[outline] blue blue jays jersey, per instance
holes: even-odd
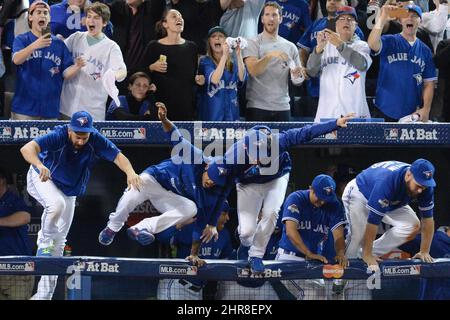
[[[130,113],[131,113],[129,108],[128,101],[126,96],[119,96],[120,106],[117,106],[115,102],[111,101],[110,105],[107,111],[106,118],[106,120],[115,120],[115,119],[113,114],[115,110],[119,108],[123,108],[125,112]],[[146,111],[150,110],[149,109],[150,102],[147,100],[143,100],[141,105],[139,109],[139,115],[144,115]]]
[[[328,21],[327,17],[324,17],[313,22],[313,23],[298,40],[297,45],[300,48],[306,49],[310,54],[317,44],[317,34],[321,31],[327,28]],[[320,85],[320,77],[312,77],[307,82],[308,94],[313,97],[319,97]],[[364,41],[365,37],[361,29],[358,26],[355,31],[355,34],[359,39]]]
[[[282,222],[289,220],[296,222],[301,238],[310,251],[316,254],[320,252],[319,248],[323,246],[328,237],[329,232],[334,230],[340,226],[346,223],[343,206],[339,201],[331,203],[327,203],[320,208],[314,207],[309,198],[310,190],[300,190],[294,192],[289,195],[285,202],[283,212]],[[279,247],[289,251],[296,252],[298,256],[304,256],[292,243],[289,239],[286,233],[286,226],[283,224],[283,230],[282,237],[279,244]]]
[[[412,113],[416,111],[417,107],[422,106],[423,91],[424,81],[428,81],[437,80],[436,71],[431,50],[421,40],[416,39],[415,43],[411,46],[407,40],[400,34],[393,35],[383,35],[381,38],[381,50],[375,54],[380,54],[380,69],[377,84],[376,99],[375,104],[384,114],[392,118],[397,119]]]
[[[115,160],[120,151],[116,146],[97,131],[92,132],[87,143],[79,150],[75,149],[68,136],[68,125],[54,127],[56,128],[51,132],[34,140],[40,146],[41,152],[38,157],[44,165],[50,170],[52,182],[67,196],[76,196],[81,195],[85,192],[92,168],[99,159],[103,159],[111,162]],[[38,168],[34,168],[38,173]]]
[[[82,20],[86,17],[86,12],[73,13],[69,7],[67,0],[64,0],[60,3],[55,4],[50,7],[50,13],[51,17],[50,24],[52,34],[56,35],[61,34],[65,39],[74,33],[78,31],[82,32],[87,31],[86,26],[82,24]],[[110,21],[104,29],[105,35],[109,38],[111,38],[113,29]]]
[[[233,64],[233,68],[231,72],[225,68],[222,77],[218,85],[211,83],[211,78],[213,73],[217,67],[211,57],[205,56],[200,60],[199,67],[199,73],[205,76],[206,82],[198,100],[200,115],[202,121],[237,121],[240,119],[239,114],[239,107],[237,91],[238,87],[242,87],[243,82],[239,81],[238,70],[238,65],[235,61]]]
[[[314,138],[337,129],[336,120],[332,120],[323,123],[305,126],[301,128],[291,129],[270,136],[273,138],[272,145],[278,145],[279,151],[279,156],[272,160],[271,164],[263,166],[259,164],[252,164],[245,152],[245,138],[237,142],[225,153],[225,164],[227,168],[236,177],[237,181],[244,184],[257,183],[265,183],[281,177],[291,171],[292,163],[288,151],[291,147],[310,141]],[[245,154],[245,159],[241,161],[240,156]],[[269,170],[270,174],[265,173]],[[271,173],[272,171],[276,171],[276,173]]]
[[[17,227],[6,227],[0,226],[0,256],[15,255],[31,255],[31,250],[28,235],[28,225]],[[29,208],[25,204],[23,200],[17,195],[10,191],[7,191],[0,199],[0,218],[8,217],[16,212],[21,211],[29,212]]]
[[[206,189],[202,187],[202,175],[205,170],[205,163],[212,161],[212,157],[206,157],[201,150],[195,147],[183,137],[176,127],[167,134],[172,137],[171,142],[174,146],[172,158],[164,161],[157,165],[150,166],[143,171],[154,177],[162,187],[179,195],[194,201],[197,207],[197,217],[196,224],[203,228],[207,224],[215,226],[220,215],[223,204],[231,190],[231,183],[226,184],[225,187],[216,186]]]
[[[436,231],[433,236],[433,237],[430,249],[430,255],[434,258],[450,258],[450,237],[444,232]],[[421,234],[418,234],[414,239],[398,247],[403,251],[407,252],[413,256],[420,251],[421,238]]]
[[[369,215],[368,222],[374,224],[378,225],[386,214],[393,210],[397,209],[410,203],[412,199],[408,195],[405,180],[404,182],[405,175],[410,166],[409,164],[396,161],[388,161],[375,164],[363,171],[357,176],[356,181],[359,190],[368,201],[366,208],[370,210]],[[433,216],[434,200],[434,188],[430,187],[424,190],[417,198],[421,215],[425,218]]]
[[[12,111],[19,114],[49,118],[59,118],[60,98],[62,88],[64,71],[73,64],[73,58],[63,41],[52,35],[52,42],[50,46],[45,48],[35,50],[27,60],[22,64],[17,66],[17,74],[15,94],[12,103]],[[32,32],[28,32],[15,37],[13,45],[13,55],[33,43],[37,38]]]

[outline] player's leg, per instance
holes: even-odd
[[[358,188],[356,184],[356,179],[354,179],[350,182],[349,182],[344,190],[342,198],[348,223],[349,229],[346,238],[346,256],[349,258],[358,258],[358,257],[366,226],[368,214],[368,210],[366,207],[367,201]]]
[[[420,222],[415,213],[409,205],[407,205],[394,210],[385,216],[382,221],[387,224],[391,225],[393,227],[388,230],[378,239],[373,243],[373,254],[376,256],[381,256],[389,252],[415,237],[420,230]]]
[[[283,203],[285,196],[287,185],[289,181],[289,173],[283,176],[262,185],[260,186],[266,191],[264,198],[261,219],[257,226],[252,246],[249,251],[249,257],[254,257],[263,258],[265,253],[267,244],[275,229],[280,208]]]
[[[263,203],[263,195],[260,191],[260,185],[256,184],[237,184],[236,188],[237,192],[237,201],[238,223],[238,231],[242,248],[243,247],[250,248],[253,243],[254,236],[257,226],[258,215]]]

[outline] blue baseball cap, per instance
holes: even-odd
[[[422,186],[427,187],[435,187],[436,183],[433,177],[435,172],[435,169],[433,165],[428,160],[424,159],[418,159],[412,163],[410,168],[410,172],[411,172],[416,182]]]
[[[228,36],[224,28],[220,26],[217,26],[210,28],[207,35],[208,38],[213,34],[216,32],[220,32],[221,33],[226,37]]]
[[[217,161],[214,161],[209,164],[207,171],[209,177],[216,185],[223,186],[225,185],[227,176],[228,175],[228,171],[223,164],[218,164]]]
[[[409,4],[403,8],[409,9],[407,10],[409,11],[413,11],[417,13],[420,18],[422,18],[422,10],[418,5],[412,4]]]
[[[333,202],[337,201],[337,197],[335,192],[336,188],[336,184],[332,177],[328,175],[323,174],[319,174],[321,175],[316,176],[313,181],[312,184],[312,188],[317,197],[321,200],[327,202]]]
[[[77,132],[94,132],[95,130],[93,126],[93,121],[92,117],[88,112],[84,111],[78,111],[72,115],[69,127],[72,131]]]
[[[336,18],[340,16],[341,15],[349,15],[353,16],[357,21],[357,16],[356,12],[354,8],[350,6],[341,6],[336,12]]]

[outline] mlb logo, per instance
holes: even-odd
[[[195,266],[188,266],[186,271],[186,275],[193,275],[193,276],[197,275],[197,267]]]
[[[0,130],[1,136],[5,137],[9,137],[13,134],[12,133],[11,127],[0,127]]]
[[[398,140],[399,136],[399,132],[397,128],[393,128],[391,129],[385,129],[384,131],[384,135],[386,140]]]
[[[25,264],[24,271],[26,271],[31,272],[35,270],[35,263],[33,262],[26,262]]]

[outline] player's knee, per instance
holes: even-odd
[[[65,201],[61,198],[56,198],[52,203],[45,207],[48,214],[50,214],[54,216],[60,216],[63,211],[65,210],[66,206],[66,205]]]
[[[190,218],[194,217],[197,213],[197,207],[194,202],[188,202],[184,207],[184,209],[186,213]]]
[[[248,239],[252,239],[256,231],[256,225],[253,225],[249,226],[240,226],[239,230],[241,242],[247,242],[244,240]]]
[[[409,231],[409,235],[408,236],[407,241],[409,241],[413,239],[419,234],[421,229],[420,222],[415,224],[414,224],[410,227],[408,231]]]

